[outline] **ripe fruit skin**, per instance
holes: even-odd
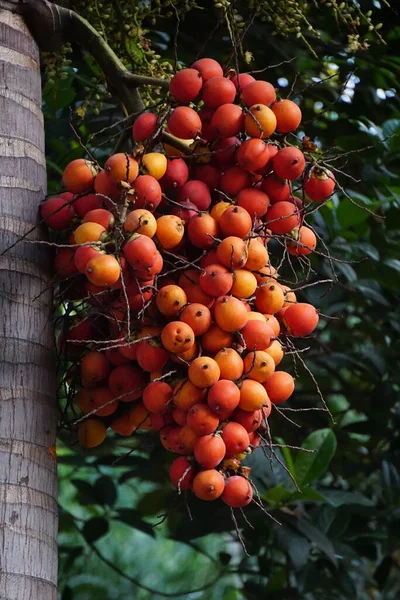
[[[219,417],[205,404],[195,404],[189,409],[186,424],[194,431],[197,436],[204,436],[213,433],[219,424]]]
[[[260,169],[265,166],[269,159],[269,153],[267,145],[261,139],[253,138],[244,141],[237,150],[236,155],[236,159],[240,167],[252,173]]]
[[[142,397],[145,408],[152,413],[162,414],[167,412],[172,400],[173,392],[172,387],[165,382],[161,381],[155,381],[147,385],[143,391]]]
[[[304,303],[296,303],[298,304],[293,304],[286,309],[283,319],[285,325],[290,335],[297,337],[301,337],[309,335],[313,332],[317,325],[319,320],[319,314],[315,307],[310,304]]]
[[[104,440],[106,436],[106,427],[103,422],[98,419],[93,418],[89,418],[79,423],[78,428],[78,438],[80,445],[84,448],[92,448],[97,446],[101,444]]]
[[[200,165],[196,166],[195,173],[195,179],[202,181],[207,185],[210,190],[218,189],[220,185],[221,174],[219,170],[215,167],[211,165],[205,164],[207,165]]]
[[[233,83],[229,80],[223,77],[213,77],[204,83],[202,91],[202,99],[207,106],[211,108],[217,108],[224,104],[233,103],[236,95],[236,89]]]
[[[91,223],[87,222],[80,225],[74,232],[75,244],[84,244],[88,242],[96,242],[102,239],[103,235],[106,231],[104,227],[97,223]]]
[[[311,254],[315,249],[317,244],[317,240],[316,236],[313,231],[309,227],[301,226],[295,239],[286,242],[288,252],[294,256],[305,256]]]
[[[274,333],[271,327],[265,322],[254,320],[248,320],[240,332],[243,339],[246,345],[247,350],[264,350],[270,346],[272,342],[272,338],[275,337]]]
[[[89,211],[86,213],[82,221],[83,223],[88,222],[94,222],[99,224],[103,226],[107,230],[113,227],[115,220],[113,214],[109,211],[101,208],[97,208]]]
[[[214,469],[211,469],[202,471],[196,475],[193,481],[192,488],[195,495],[202,500],[211,501],[217,499],[223,492],[225,485],[225,481],[223,476],[219,472]]]
[[[110,365],[103,353],[94,351],[92,351],[84,356],[81,363],[81,375],[87,386],[93,386],[99,383],[108,377],[111,369]]]
[[[155,218],[151,212],[145,209],[136,209],[127,214],[123,227],[123,229],[128,232],[141,234],[151,238],[155,235],[157,227],[157,223]]]
[[[212,469],[218,465],[224,458],[226,451],[226,447],[221,437],[216,435],[209,434],[198,438],[194,446],[194,455],[197,462],[202,468],[208,469]]]
[[[233,381],[238,380],[242,376],[244,368],[243,361],[239,354],[234,349],[230,348],[224,348],[217,353],[214,358],[220,368],[220,375],[221,379],[227,379]]]
[[[233,342],[233,336],[231,333],[224,331],[216,324],[212,323],[208,331],[202,336],[201,340],[202,348],[207,352],[212,354],[218,352],[224,348],[230,347]]]
[[[301,221],[298,208],[290,202],[284,201],[286,202],[278,202],[271,206],[266,214],[265,221],[269,229],[276,234],[287,234],[295,228],[299,226]]]
[[[226,446],[227,455],[233,455],[238,454],[246,450],[250,443],[249,437],[248,433],[244,427],[238,423],[230,421],[223,427],[221,435],[224,442]]]
[[[167,285],[160,288],[157,294],[156,301],[157,308],[164,316],[171,317],[177,315],[181,309],[187,302],[187,296],[183,289],[176,285]]]
[[[158,251],[152,239],[144,235],[138,234],[133,234],[125,244],[123,250],[124,255],[129,264],[135,269],[143,270],[153,266],[157,258]]]
[[[240,145],[240,142],[238,138],[234,136],[227,138],[223,139],[216,143],[213,149],[216,153],[213,156],[213,160],[223,171],[228,167],[233,165],[235,161],[235,154]]]
[[[233,273],[234,281],[231,290],[232,295],[238,298],[249,298],[253,295],[256,290],[257,286],[257,281],[255,277],[251,272],[246,269],[236,269]]]
[[[263,418],[263,414],[261,409],[253,411],[246,411],[240,408],[236,408],[231,416],[231,420],[236,422],[240,424],[245,428],[248,433],[252,433],[261,425]]]
[[[274,87],[268,82],[259,80],[250,83],[243,88],[241,93],[244,103],[249,107],[260,103],[269,106],[276,100],[276,93]]]
[[[156,114],[150,112],[146,112],[138,116],[133,125],[132,133],[133,139],[137,142],[141,142],[152,136],[156,131],[158,122],[158,118]]]
[[[116,182],[123,181],[130,183],[136,179],[139,170],[139,166],[136,160],[128,154],[122,153],[117,153],[108,158],[104,166],[104,169],[112,181]]]
[[[240,399],[238,407],[246,411],[253,412],[271,404],[266,391],[262,384],[252,379],[245,379],[242,383],[240,389]]]
[[[291,194],[289,185],[286,181],[278,179],[274,175],[270,175],[264,179],[261,185],[261,189],[267,194],[271,203],[273,204],[277,202],[289,200]]]
[[[188,376],[191,382],[196,386],[200,388],[208,388],[215,384],[219,380],[220,374],[220,369],[215,360],[209,357],[201,356],[192,361],[188,369]]]
[[[95,193],[91,193],[84,196],[78,197],[73,200],[72,204],[74,208],[78,214],[81,218],[85,216],[89,211],[97,209],[102,207],[104,199],[100,196],[96,195]],[[100,174],[105,172],[103,171],[96,176],[95,183],[95,188],[97,179]]]
[[[250,233],[252,226],[252,219],[248,212],[240,206],[232,206],[223,212],[219,221],[219,226],[224,237],[231,236],[235,236],[243,239],[245,237]]]
[[[62,178],[64,186],[71,192],[78,194],[88,191],[93,187],[95,175],[98,173],[94,163],[83,159],[76,159],[69,163],[64,170]]]
[[[255,305],[258,310],[263,313],[274,314],[282,308],[285,300],[283,291],[280,285],[272,280],[271,281],[259,287],[256,292]]]
[[[227,413],[231,414],[233,410],[237,407],[240,399],[240,391],[236,384],[232,381],[223,379],[220,379],[209,389],[207,397],[207,402],[210,408],[218,415]]]
[[[195,339],[194,333],[190,326],[185,323],[178,321],[172,321],[164,327],[161,333],[161,340],[164,347],[169,351],[175,353],[181,353],[187,351],[193,346]]]
[[[322,202],[328,198],[333,194],[335,187],[335,179],[331,171],[320,169],[315,169],[309,173],[304,182],[304,191],[311,201]]]
[[[264,385],[270,399],[273,404],[279,404],[285,402],[292,394],[294,390],[295,386],[294,380],[292,376],[284,371],[275,371],[268,381]]]
[[[305,158],[303,153],[297,147],[286,147],[279,151],[273,160],[272,164],[274,172],[278,177],[292,181],[300,177],[304,171],[305,167]]]
[[[167,167],[166,171],[164,175],[160,181],[161,186],[164,191],[168,191],[181,188],[185,183],[189,176],[189,170],[187,165],[185,161],[179,157],[175,159],[167,159]]]
[[[211,119],[211,129],[215,137],[221,138],[225,138],[237,135],[243,131],[245,122],[245,117],[241,108],[234,104],[228,103],[220,106],[216,109]]]
[[[114,400],[113,396],[108,387],[97,387],[93,389],[82,389],[80,393],[78,394],[80,397],[78,401],[79,406],[84,414],[87,414],[96,411],[94,414],[99,417],[108,416],[114,413],[118,406],[118,401]]]
[[[72,203],[61,197],[51,198],[42,203],[41,208],[41,215],[45,224],[49,227],[55,230],[63,230],[68,228],[75,216],[75,211]]]
[[[262,191],[256,188],[245,188],[240,191],[237,198],[237,202],[239,206],[243,208],[249,213],[252,218],[259,218],[265,215],[268,209],[270,204],[268,196]]]
[[[206,389],[195,386],[190,380],[185,380],[187,381],[182,381],[177,384],[174,389],[173,399],[174,405],[186,411],[187,411],[194,405],[203,402],[206,394]]]
[[[241,508],[249,504],[252,500],[253,494],[251,486],[248,480],[244,477],[237,475],[235,475],[228,478],[225,483],[225,487],[221,497],[223,501],[229,506],[235,508]]]
[[[284,352],[282,346],[278,340],[274,340],[271,345],[270,347],[265,350],[273,359],[275,363],[276,367],[282,360],[284,356]]]
[[[171,214],[167,215],[163,215],[157,219],[157,230],[156,235],[159,243],[163,249],[171,249],[176,247],[181,241],[183,237],[185,229],[183,220],[177,216]]]
[[[146,170],[148,175],[154,177],[157,181],[161,179],[164,175],[166,171],[167,167],[167,159],[165,155],[158,152],[150,152],[143,155],[142,160],[142,165]]]
[[[122,402],[131,402],[139,398],[142,394],[142,389],[145,385],[145,381],[141,371],[130,365],[122,365],[115,368],[111,373],[108,380],[109,388],[115,399],[118,399]]]
[[[247,73],[241,73],[234,75],[231,79],[232,83],[234,83],[235,87],[241,91],[246,85],[255,81],[254,77]]]
[[[228,169],[222,175],[219,187],[224,193],[229,195],[233,198],[237,196],[242,189],[247,188],[251,186],[252,179],[250,174],[245,170],[240,167],[235,166]]]
[[[269,107],[263,104],[256,104],[251,106],[250,110],[245,117],[245,130],[248,135],[255,138],[268,138],[275,131],[277,123],[275,115]]]
[[[204,182],[193,179],[184,184],[179,191],[177,198],[177,202],[181,203],[188,200],[194,204],[200,211],[204,211],[208,209],[211,203],[211,198],[210,191],[207,185]]]
[[[201,131],[201,126],[202,126],[200,118],[194,110],[188,107],[180,106],[173,110],[168,120],[168,130],[174,135],[179,138],[189,140],[197,137],[197,136]]]
[[[203,82],[201,74],[198,70],[192,68],[188,69],[183,69],[177,72],[171,80],[169,86],[169,91],[174,98],[183,104],[187,104],[196,98],[202,88]]]
[[[212,216],[205,212],[194,215],[190,220],[187,229],[190,242],[197,248],[210,248],[215,243],[213,239],[219,236],[219,228],[217,223]]]
[[[228,294],[233,284],[233,277],[226,267],[216,264],[205,267],[200,276],[199,281],[200,286],[203,291],[210,296],[216,297]]]
[[[218,297],[213,307],[215,321],[217,324],[223,331],[232,332],[241,330],[247,321],[247,311],[243,303],[238,299],[232,296],[221,296],[223,297]]]
[[[269,264],[269,255],[265,245],[261,242],[254,238],[250,238],[247,242],[248,254],[248,258],[245,267],[247,270],[254,271],[260,271],[264,268]],[[256,279],[258,280],[257,274],[255,274]]]
[[[244,370],[247,377],[261,383],[267,382],[272,375],[275,369],[275,364],[273,358],[267,353],[265,351],[257,350],[258,351],[249,352],[244,359]]]
[[[191,69],[195,69],[199,71],[201,75],[204,83],[205,82],[212,78],[219,77],[223,77],[223,70],[220,64],[216,60],[209,58],[201,58],[191,65]]]
[[[59,248],[54,259],[53,266],[55,272],[58,278],[62,279],[66,279],[75,276],[78,272],[78,270],[74,259],[76,253],[73,248]]]
[[[297,129],[300,124],[302,117],[302,112],[298,105],[289,99],[285,99],[283,100],[278,100],[272,104],[271,109],[275,115],[277,123],[276,130],[280,133],[288,133]]]
[[[192,329],[196,337],[197,336],[202,335],[208,331],[210,327],[211,323],[211,314],[209,309],[204,305],[200,303],[191,303],[184,307],[179,316],[180,320],[188,324]]]
[[[140,367],[144,370],[153,373],[163,368],[167,362],[169,357],[168,352],[154,340],[144,340],[138,344],[137,343],[136,359]]]
[[[105,254],[99,254],[87,262],[85,273],[90,282],[99,286],[109,286],[115,283],[119,279],[121,271],[120,265],[114,256]]]
[[[216,252],[216,256],[219,262],[224,266],[231,269],[235,269],[243,267],[246,263],[248,255],[247,252],[247,243],[239,237],[235,236],[227,236],[218,246]]]
[[[193,466],[186,457],[182,456],[175,459],[171,465],[169,470],[169,474],[171,481],[174,486],[180,490],[191,489],[193,481],[195,475],[195,471]]]
[[[155,178],[150,175],[141,175],[134,181],[135,199],[135,208],[145,208],[153,213],[160,203],[162,198],[162,192],[160,184]]]

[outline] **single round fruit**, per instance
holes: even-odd
[[[300,124],[302,117],[302,112],[298,105],[294,102],[288,99],[278,100],[272,104],[271,108],[276,118],[277,123],[276,130],[280,133],[287,134],[297,129]]]
[[[156,304],[158,309],[162,315],[169,317],[177,315],[182,308],[187,302],[187,297],[185,291],[180,287],[176,285],[167,285],[159,289],[156,298]]]
[[[242,375],[244,370],[244,366],[243,361],[241,357],[235,349],[229,348],[223,348],[215,355],[214,359],[220,367],[220,378],[229,380],[234,381],[238,380]]]
[[[267,313],[273,315],[279,311],[283,306],[285,299],[283,290],[279,284],[271,279],[259,287],[256,292],[255,305],[258,310],[263,313]]]
[[[297,337],[302,337],[310,335],[313,332],[317,325],[319,320],[319,314],[315,307],[307,303],[296,303],[298,304],[293,304],[286,309],[283,319],[285,325],[290,335]]]
[[[249,482],[245,477],[237,475],[233,475],[226,480],[224,490],[221,497],[224,503],[233,508],[242,508],[246,506],[251,502],[253,495],[252,488]]]
[[[184,222],[180,217],[170,214],[168,215],[163,215],[157,219],[157,229],[156,233],[157,239],[162,248],[168,250],[176,247],[182,240],[185,231]]]
[[[261,409],[256,410],[251,412],[250,411],[246,411],[240,408],[236,408],[231,417],[232,421],[239,423],[245,428],[248,433],[251,433],[257,429],[261,425],[263,418],[263,414]]]
[[[243,410],[253,412],[271,404],[266,391],[262,384],[252,379],[244,379],[240,387],[240,399],[238,407]]]
[[[90,418],[79,423],[78,428],[78,438],[80,445],[84,448],[92,448],[97,446],[101,444],[104,440],[106,436],[106,427],[104,423],[98,419]]]
[[[184,106],[180,106],[173,110],[168,120],[168,128],[171,134],[179,138],[187,140],[196,138],[201,131],[201,126],[202,126],[200,118],[196,112],[191,108]]]
[[[104,169],[109,176],[114,182],[118,182],[122,181],[132,183],[138,175],[139,167],[138,162],[133,157],[126,153],[117,153],[108,158],[104,166]]]
[[[252,220],[250,215],[245,209],[240,206],[232,206],[223,212],[219,221],[219,226],[224,237],[231,236],[235,236],[243,239],[250,233],[252,226]]]
[[[220,106],[216,109],[211,119],[210,127],[214,137],[221,138],[226,138],[238,135],[243,131],[245,123],[245,117],[241,107],[235,104],[228,103]]]
[[[188,376],[191,382],[196,386],[200,388],[209,388],[217,382],[220,376],[220,369],[217,362],[209,357],[203,356],[197,358],[190,363],[188,370]]]
[[[220,464],[224,457],[226,452],[226,447],[221,437],[216,435],[209,434],[198,438],[194,446],[194,456],[198,464],[204,469],[212,469]]]
[[[63,173],[62,178],[64,186],[72,193],[79,194],[89,191],[93,186],[95,177],[97,173],[97,168],[93,162],[82,159],[75,159],[66,166]]]
[[[247,322],[247,311],[242,301],[232,296],[223,296],[218,297],[213,307],[214,317],[216,324],[224,331],[231,332],[240,331]]]
[[[233,198],[237,196],[241,190],[246,188],[250,188],[252,181],[250,173],[240,167],[236,166],[230,168],[225,171],[221,177],[219,188],[226,194]]]
[[[268,196],[271,203],[273,204],[277,202],[284,201],[288,201],[290,197],[291,193],[290,187],[286,180],[282,180],[278,178],[273,175],[270,175],[264,179],[261,185],[261,190],[265,192]]]
[[[189,201],[193,203],[200,211],[204,211],[208,209],[211,203],[211,196],[210,191],[208,187],[204,182],[193,179],[184,184],[180,189],[177,198],[177,202],[181,203],[185,201]]]
[[[229,413],[232,413],[239,404],[240,396],[240,391],[237,385],[233,381],[222,379],[220,379],[209,389],[207,397],[207,402],[209,406],[217,415]]]
[[[41,215],[45,224],[49,227],[55,230],[63,230],[69,227],[76,214],[72,203],[61,197],[57,197],[55,198],[51,198],[42,203],[41,208]]]
[[[248,136],[256,138],[268,138],[276,130],[277,121],[273,111],[267,106],[263,104],[254,104],[249,110],[245,117],[245,129]]]
[[[250,271],[261,271],[269,262],[269,255],[264,243],[255,238],[250,238],[247,242],[248,259],[245,265],[245,268]]]
[[[155,235],[157,227],[157,223],[155,218],[151,212],[145,209],[137,209],[130,212],[127,216],[123,225],[123,229],[128,232],[141,234],[151,238]]]
[[[86,222],[81,224],[74,232],[75,244],[85,244],[88,242],[96,242],[101,240],[105,235],[106,230],[103,226],[97,223]]]
[[[252,218],[260,218],[265,215],[268,209],[270,204],[268,196],[264,192],[259,189],[255,188],[245,188],[240,191],[237,197],[237,204],[248,212]]]
[[[275,368],[275,363],[272,357],[264,351],[260,350],[256,350],[248,353],[244,359],[244,369],[246,377],[262,383],[266,382],[273,375]]]
[[[270,399],[273,404],[279,404],[285,402],[292,394],[294,390],[295,384],[293,377],[289,374],[284,371],[275,371],[268,381],[264,385]]]
[[[232,455],[241,453],[247,449],[250,443],[249,437],[248,433],[244,427],[238,423],[230,421],[223,427],[221,435],[226,447],[227,454]]]
[[[179,317],[180,320],[188,324],[192,329],[195,335],[196,336],[203,335],[209,330],[211,323],[211,314],[209,309],[204,305],[200,303],[189,303],[181,310]]]
[[[202,436],[210,434],[214,432],[218,426],[219,422],[219,417],[205,404],[195,404],[188,411],[186,423],[194,432],[198,436]]]
[[[241,91],[246,85],[255,81],[254,77],[247,73],[238,73],[240,74],[235,74],[231,79],[237,89]]]
[[[218,77],[218,78],[223,76],[223,70],[220,64],[216,60],[209,58],[201,58],[191,65],[191,69],[195,69],[200,72],[203,82],[205,82],[212,78]]]
[[[145,385],[145,380],[143,374],[136,368],[130,365],[122,365],[115,368],[111,373],[108,380],[108,384],[113,397],[123,402],[131,402],[138,399],[142,395],[142,391]]]
[[[298,208],[290,202],[285,201],[276,203],[269,208],[265,218],[265,223],[272,233],[277,234],[287,234],[300,225],[301,220]]]
[[[304,191],[310,200],[317,202],[322,202],[328,198],[333,194],[335,187],[335,179],[332,172],[321,168],[315,168],[310,171],[305,180],[304,185]]]
[[[134,186],[135,198],[134,203],[136,208],[146,208],[153,213],[160,203],[162,198],[162,192],[161,187],[156,178],[150,175],[141,175],[134,181]]]
[[[265,350],[273,359],[275,363],[276,367],[282,360],[284,356],[284,352],[283,348],[281,344],[278,340],[274,340],[270,346],[266,349]]]
[[[235,269],[243,267],[246,263],[248,257],[247,250],[247,244],[242,238],[235,236],[228,236],[219,244],[216,250],[216,257],[221,264],[230,269]]]
[[[276,94],[274,86],[268,82],[259,80],[250,83],[242,88],[242,97],[245,104],[249,107],[259,103],[269,106],[276,100]]]
[[[287,240],[286,245],[289,253],[294,256],[305,256],[311,254],[315,250],[317,243],[317,239],[315,233],[309,228],[305,226],[301,226],[298,231],[298,235],[292,240]]]
[[[248,320],[240,332],[240,334],[245,343],[247,350],[264,350],[270,346],[275,335],[271,327],[266,323],[264,318],[264,322],[256,320]]]
[[[201,337],[201,343],[203,350],[209,353],[213,354],[218,352],[224,348],[231,347],[233,343],[233,335],[230,333],[223,330],[216,324],[212,323],[210,327],[206,333]]]
[[[279,151],[274,158],[272,164],[274,172],[278,177],[292,181],[299,178],[305,170],[305,158],[302,151],[295,147],[291,146],[292,147],[286,147]]]
[[[169,86],[169,91],[174,98],[183,104],[187,104],[195,99],[201,90],[203,83],[201,74],[198,70],[191,68],[183,69],[175,74],[171,80]]]
[[[193,346],[195,339],[194,333],[190,326],[185,323],[178,321],[172,321],[164,327],[161,333],[161,340],[164,347],[169,351],[175,353],[181,353],[187,351]]]
[[[154,177],[157,181],[161,179],[165,174],[167,167],[167,159],[165,155],[159,152],[151,152],[143,155],[142,160],[142,165],[146,170],[148,175]]]
[[[217,108],[224,104],[233,103],[236,95],[236,89],[233,83],[225,77],[213,77],[204,83],[202,91],[202,100],[209,108]]]
[[[179,491],[191,488],[195,474],[195,470],[191,462],[186,458],[186,457],[182,456],[175,459],[172,463],[169,470],[169,475],[172,483]]]
[[[173,396],[173,401],[175,406],[184,410],[188,411],[193,405],[201,403],[204,401],[206,394],[206,389],[195,386],[189,379],[185,381],[181,381],[175,386]]]
[[[121,267],[117,260],[114,256],[105,254],[99,254],[87,262],[85,273],[90,282],[99,286],[110,286],[116,282],[119,278],[121,273]]]
[[[195,495],[202,500],[211,501],[217,499],[223,492],[225,485],[225,481],[223,476],[219,472],[214,469],[211,469],[202,471],[196,475],[193,481],[192,488]]]
[[[193,216],[190,220],[187,229],[190,242],[197,248],[209,248],[214,245],[215,241],[219,234],[219,229],[218,224],[212,216],[206,212],[202,212]]]
[[[238,298],[250,298],[255,292],[257,288],[257,280],[253,273],[252,273],[246,269],[236,269],[233,273],[234,281],[231,290],[232,295]],[[249,314],[247,313],[247,319]]]
[[[215,264],[213,265],[207,265],[202,272],[199,278],[199,284],[204,293],[210,296],[215,297],[222,296],[228,294],[233,284],[233,277],[231,272],[225,267],[221,265]]]
[[[269,160],[269,151],[267,145],[262,139],[252,138],[247,140],[246,140],[241,144],[236,153],[236,159],[239,166],[244,169],[252,173],[264,167]]]
[[[145,235],[134,233],[124,245],[123,250],[124,255],[129,264],[135,269],[143,270],[152,267],[156,261],[158,253],[157,248],[152,239]]]
[[[183,159],[179,158],[173,159],[167,159],[167,168],[165,173],[160,182],[163,190],[167,192],[173,190],[181,188],[185,183],[188,179],[189,175],[189,171],[188,167],[186,163]]]
[[[142,399],[145,407],[150,413],[166,413],[172,402],[173,392],[173,388],[164,381],[155,381],[148,384],[143,391]]]
[[[81,365],[81,374],[86,386],[91,387],[96,385],[108,377],[111,370],[111,367],[108,361],[102,352],[91,351],[82,358]]]
[[[149,112],[145,112],[138,116],[134,122],[132,132],[133,138],[137,143],[145,141],[149,138],[156,132],[158,123],[158,118],[156,114]]]

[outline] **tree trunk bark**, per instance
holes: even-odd
[[[4,251],[37,224],[39,203],[45,195],[46,179],[43,118],[41,110],[41,85],[38,49],[22,18],[0,8],[0,600],[55,600],[57,596],[57,489],[56,463],[48,449],[55,443],[56,427],[55,362],[52,325],[52,296],[49,288],[50,276],[48,251],[39,245],[21,242],[2,255]],[[36,229],[28,238],[40,239],[40,232]]]

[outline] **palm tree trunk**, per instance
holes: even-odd
[[[46,179],[43,118],[41,110],[41,85],[38,48],[21,17],[0,9],[0,600],[55,600],[57,596],[57,489],[56,464],[49,450],[55,442],[56,422],[55,397],[55,358],[52,327],[52,297],[49,288],[50,275],[48,251],[36,244],[20,242],[5,253],[1,253],[30,230],[37,221],[39,204],[45,195]],[[36,230],[28,237],[39,240],[40,231]]]

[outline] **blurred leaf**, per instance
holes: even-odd
[[[93,486],[88,482],[81,479],[72,479],[71,482],[78,490],[78,499],[80,504],[84,505],[95,504],[97,500]]]
[[[94,542],[107,534],[109,530],[109,523],[105,518],[101,517],[94,517],[89,520],[85,522],[83,529],[83,535],[87,542],[91,543]]]
[[[118,509],[116,518],[132,527],[141,531],[155,538],[154,528],[148,523],[143,520],[140,512],[136,510],[127,508]]]
[[[300,487],[317,479],[326,472],[335,453],[337,444],[335,435],[331,429],[321,429],[310,434],[303,443],[302,447],[309,450],[314,450],[314,452],[299,452],[296,457],[295,462],[295,475],[297,482]]]
[[[94,488],[94,493],[98,503],[104,505],[113,506],[117,500],[117,490],[115,485],[111,478],[107,476],[102,476],[95,481]]]

